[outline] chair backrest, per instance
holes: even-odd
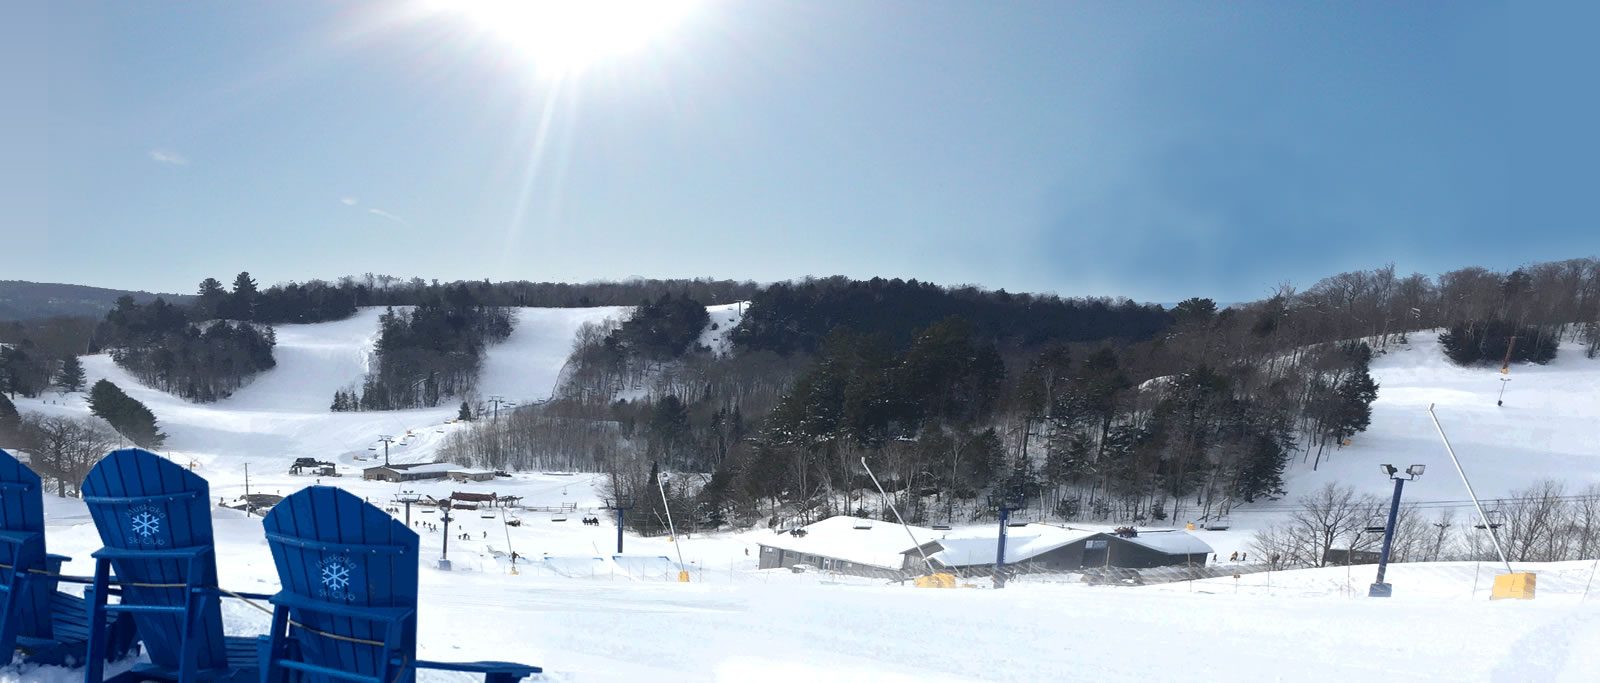
[[[275,505],[262,522],[283,590],[305,603],[319,603],[345,610],[367,608],[416,608],[419,566],[418,535],[401,522],[349,492],[333,487],[311,486],[294,493]],[[414,615],[390,626],[399,630],[389,635],[378,609],[372,610],[373,619],[354,619],[309,609],[291,609],[291,619],[310,630],[299,631],[298,644],[302,661],[369,676],[382,675],[391,659],[414,661],[416,624]],[[388,634],[393,647],[380,647],[324,636],[328,633],[370,641],[385,641]]]
[[[46,638],[51,636],[50,605],[56,582],[27,574],[30,569],[46,569],[46,557],[41,479],[36,473],[5,450],[0,449],[0,584],[7,587],[6,591],[16,590],[16,594],[5,596],[7,609],[0,613],[0,639],[12,642],[0,642],[0,653],[8,662],[16,635]]]
[[[110,563],[121,586],[123,604],[185,606],[190,595],[185,586],[216,588],[217,576],[208,482],[198,475],[147,450],[132,448],[112,452],[92,468],[81,488],[105,548],[117,551]],[[152,662],[163,667],[178,668],[184,630],[181,616],[161,613],[135,613],[135,624]],[[200,669],[222,668],[227,664],[218,599],[200,600],[195,649]]]

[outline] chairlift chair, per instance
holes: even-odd
[[[1369,520],[1363,531],[1367,533],[1385,533],[1387,529],[1387,517],[1381,514],[1374,514]]]
[[[1473,526],[1478,529],[1498,529],[1504,524],[1505,516],[1501,509],[1495,508],[1485,512],[1484,516],[1487,520],[1487,526],[1481,521]]]
[[[934,524],[930,527],[934,530],[945,531],[951,530],[951,525],[947,524]]]
[[[492,513],[488,512],[480,513],[480,517],[484,519],[495,519],[496,515]]]
[[[567,521],[567,516],[563,513],[559,513],[561,514],[552,515],[551,520],[553,522],[563,522]]]

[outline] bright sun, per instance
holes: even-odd
[[[700,0],[435,0],[434,4],[445,11],[462,15],[482,30],[507,42],[527,55],[541,74],[558,75],[580,70],[594,63],[628,54],[662,40],[700,4]]]

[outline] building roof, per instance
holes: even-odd
[[[382,465],[365,469],[364,472],[382,469],[386,469],[398,472],[405,472],[419,474],[445,474],[462,468],[450,463],[420,463],[418,464],[400,464]]]
[[[477,502],[493,502],[499,499],[494,493],[483,493],[463,492],[457,491],[452,493],[450,497],[455,500]]]
[[[1213,552],[1210,546],[1198,538],[1184,531],[1143,531],[1133,537],[1117,537],[1112,529],[1070,528],[1039,524],[1029,524],[1023,527],[1008,529],[1005,563],[1026,562],[1040,555],[1097,535],[1106,535],[1169,555],[1206,554]],[[957,567],[992,564],[996,559],[997,531],[995,527],[953,531],[937,541],[941,549],[928,557],[948,567]]]
[[[1123,537],[1122,540],[1149,548],[1170,555],[1199,554],[1209,554],[1213,552],[1212,547],[1197,537],[1184,531],[1144,531],[1133,537]]]
[[[1031,524],[1007,530],[1006,560],[1007,564],[1024,562],[1048,552],[1105,532],[1098,530],[1072,529],[1048,525]],[[941,550],[930,555],[929,559],[950,567],[974,566],[995,563],[997,547],[997,528],[991,528],[971,529],[953,532],[938,540]]]
[[[912,549],[914,545],[905,528],[898,524],[842,515],[828,518],[804,527],[806,536],[798,537],[782,532],[757,542],[761,545],[846,561],[851,563],[889,569],[898,569],[902,562],[902,553]],[[911,525],[910,530],[921,544],[935,539],[935,531]]]

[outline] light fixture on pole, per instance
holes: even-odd
[[[1392,544],[1404,482],[1414,480],[1425,472],[1425,465],[1415,464],[1408,467],[1402,475],[1396,467],[1390,464],[1382,464],[1381,468],[1384,474],[1394,481],[1394,490],[1386,524],[1384,528],[1384,537],[1378,567],[1376,581],[1369,587],[1369,597],[1390,597],[1392,593],[1392,586],[1384,581]]]
[[[1018,497],[1002,495],[991,495],[989,504],[998,510],[999,524],[997,542],[997,551],[994,571],[993,584],[996,589],[1004,588],[1006,584],[1006,576],[1005,551],[1010,512],[1023,508],[1022,500]]]

